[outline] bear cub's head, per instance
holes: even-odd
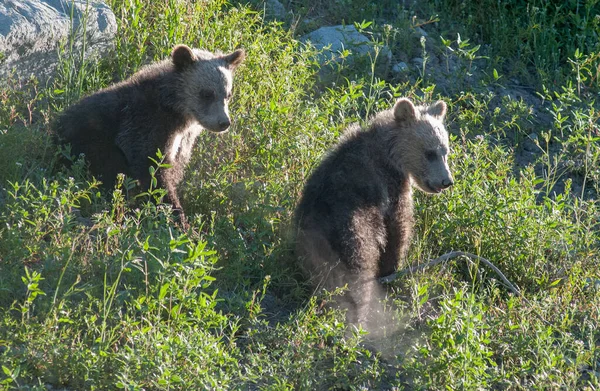
[[[401,167],[410,175],[414,184],[423,191],[429,193],[439,193],[453,185],[453,178],[447,162],[449,151],[449,143],[448,134],[444,126],[443,122],[447,109],[445,102],[438,101],[428,106],[416,106],[408,99],[402,98],[397,101],[392,110],[395,123],[395,131],[400,132],[397,145]]]
[[[171,59],[178,75],[179,82],[178,89],[180,110],[188,117],[195,120],[204,128],[213,132],[222,132],[227,130],[231,123],[228,108],[228,103],[232,96],[232,88],[233,74],[235,70],[245,58],[245,52],[240,49],[226,55],[221,55],[198,49],[192,49],[185,45],[176,45],[171,54]]]

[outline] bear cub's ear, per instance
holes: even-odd
[[[193,52],[188,46],[181,44],[175,46],[171,54],[172,60],[177,70],[182,70],[196,61],[196,57]]]
[[[447,110],[447,106],[445,102],[440,100],[428,107],[427,112],[429,114],[440,119],[444,119],[443,118],[446,114]]]
[[[407,120],[414,120],[417,114],[416,109],[412,102],[406,98],[400,98],[396,103],[393,109],[393,113],[396,120],[404,121]]]
[[[223,59],[227,65],[227,68],[233,71],[234,69],[238,67],[245,58],[245,51],[242,49],[238,49],[232,53],[223,57]]]

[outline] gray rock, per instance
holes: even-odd
[[[319,58],[319,62],[323,65],[328,63],[332,60],[336,62],[342,61],[340,53],[347,49],[351,51],[351,55],[345,58],[348,63],[352,63],[357,57],[368,57],[375,59],[376,49],[372,41],[362,34],[353,26],[340,26],[322,27],[300,38],[301,42],[310,42],[318,49],[323,51]],[[383,46],[378,54],[377,59],[380,68],[387,69],[391,61],[392,54],[390,50],[387,46]]]
[[[409,69],[408,65],[404,62],[401,62],[396,64],[392,67],[392,71],[394,74],[398,74],[403,73],[409,70]]]
[[[412,63],[419,67],[423,67],[422,66],[424,62],[423,58],[417,57],[416,57],[411,60]]]
[[[524,140],[523,145],[523,147],[525,151],[535,153],[540,151],[538,136],[536,133],[532,133],[528,135],[528,137]]]
[[[428,37],[428,35],[426,31],[420,27],[416,27],[415,30],[416,34],[419,36]]]
[[[264,7],[265,15],[266,19],[271,20],[284,20],[287,15],[287,11],[285,7],[282,3],[277,0],[265,0],[264,3]]]
[[[27,78],[32,74],[42,81],[49,79],[56,68],[59,60],[58,52],[61,45],[68,45],[73,42],[74,57],[79,58],[85,42],[85,58],[103,55],[113,46],[113,39],[117,30],[114,12],[104,3],[97,0],[0,0],[0,76],[5,77],[13,72],[19,78]]]

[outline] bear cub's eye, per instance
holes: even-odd
[[[215,97],[215,93],[213,91],[209,90],[201,90],[200,93],[200,97],[205,100],[210,100],[214,98]]]
[[[437,158],[437,153],[434,151],[429,150],[431,151],[425,151],[425,156],[428,161],[435,161]]]

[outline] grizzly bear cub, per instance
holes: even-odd
[[[446,104],[441,100],[429,106],[416,106],[407,98],[398,99],[393,109],[378,113],[364,130],[356,125],[351,126],[340,141],[313,172],[307,182],[295,213],[296,249],[302,266],[316,284],[330,290],[348,285],[348,292],[341,300],[341,306],[348,309],[348,319],[361,323],[367,319],[369,307],[373,305],[380,289],[376,279],[394,272],[401,258],[405,256],[410,243],[413,221],[412,184],[427,193],[438,193],[454,184],[447,162],[449,150],[448,134],[442,122],[446,113]]]
[[[184,225],[185,219],[176,188],[181,181],[197,137],[203,128],[216,133],[227,131],[231,123],[228,111],[228,103],[232,95],[232,84],[233,72],[244,59],[244,50],[237,50],[227,55],[216,54],[178,44],[173,50],[169,59],[145,67],[128,79],[84,98],[66,110],[53,126],[60,143],[70,144],[72,153],[76,155],[83,153],[91,171],[109,189],[114,186],[117,174],[123,173],[137,180],[143,189],[148,189],[151,181],[149,167],[158,150],[164,154],[164,162],[172,166],[156,172],[158,185],[166,190],[166,201],[171,203]]]

